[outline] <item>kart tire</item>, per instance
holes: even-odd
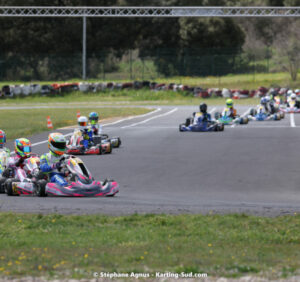
[[[5,185],[5,191],[8,196],[19,196],[19,194],[16,194],[14,193],[12,183],[15,182],[19,182],[19,180],[17,179],[13,179],[9,178],[11,179],[7,179],[4,185]]]
[[[181,132],[185,131],[181,128],[186,125],[184,124],[180,124],[179,127],[179,131]]]
[[[103,153],[101,145],[99,145],[99,150],[98,155],[102,155]]]
[[[280,120],[280,116],[278,114],[274,114],[274,120]]]
[[[2,177],[0,177],[0,193],[5,193],[5,189],[4,184],[7,179],[8,178]]]
[[[285,117],[285,113],[284,112],[280,112],[280,115],[283,120]]]
[[[221,116],[222,115],[218,112],[216,112],[215,115],[215,119],[218,120]]]
[[[225,124],[221,123],[217,125],[218,130],[216,131],[224,131],[224,125]]]
[[[257,113],[256,109],[251,108],[253,109],[250,110],[250,114],[251,116],[255,116]]]
[[[185,124],[186,128],[187,127],[191,124],[192,124],[192,118],[187,118]]]
[[[36,185],[36,189],[35,192],[36,196],[41,197],[45,197],[47,196],[46,191],[46,187],[47,181],[43,179],[42,180],[38,180]]]
[[[109,142],[109,146],[110,144],[109,149],[107,153],[110,154],[112,153],[113,147],[111,142]]]

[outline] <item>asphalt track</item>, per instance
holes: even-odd
[[[227,126],[224,132],[192,133],[178,131],[178,126],[197,108],[190,106],[161,106],[149,115],[137,117],[106,125],[103,130],[111,136],[120,136],[123,143],[122,147],[114,150],[111,155],[93,156],[83,156],[82,158],[96,179],[112,178],[120,183],[120,193],[112,198],[64,198],[10,197],[0,194],[0,211],[45,213],[84,214],[97,213],[113,215],[140,213],[167,213],[171,214],[186,213],[242,213],[271,216],[300,212],[300,153],[299,149],[300,139],[300,115],[286,115],[285,119],[280,121],[251,122],[247,125]],[[38,143],[33,148],[34,152],[40,154],[48,150],[46,144],[47,132],[31,137],[32,143]],[[241,106],[236,108],[241,115],[251,107]],[[208,108],[211,111],[221,110],[220,106]],[[66,135],[71,130],[63,130]]]

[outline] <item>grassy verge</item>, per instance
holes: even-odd
[[[205,77],[175,77],[161,78],[149,79],[153,81],[165,83],[176,83],[183,84],[191,86],[199,86],[205,88],[217,88],[244,89],[256,89],[261,86],[269,87],[277,85],[283,87],[287,86],[296,88],[300,88],[300,81],[291,81],[289,73],[285,72],[280,72],[276,73],[264,73],[238,74],[234,75],[230,74],[225,76],[217,77],[213,76]],[[24,84],[24,81],[4,81],[0,82],[0,86],[11,84]],[[35,83],[50,84],[60,82],[58,81],[34,81],[30,83]],[[79,82],[83,80],[80,78],[74,78],[65,82]],[[104,80],[98,79],[89,79],[88,82],[100,82]],[[126,82],[130,80],[125,80],[111,79],[112,81],[117,82]],[[106,79],[106,83],[110,80]],[[139,80],[144,80],[140,78]]]
[[[202,102],[206,102],[210,105],[221,105],[225,104],[225,99],[221,97],[214,97],[206,99],[194,97],[185,93],[169,91],[163,91],[155,92],[143,89],[141,90],[108,91],[97,93],[87,93],[75,92],[67,94],[63,96],[42,97],[38,96],[31,96],[24,98],[5,99],[1,102],[0,106],[8,106],[26,104],[33,104],[37,105],[39,104],[56,105],[57,103],[62,104],[85,104],[90,105],[91,103],[100,105],[103,104],[109,105],[118,104],[124,105],[128,104],[135,105],[149,104],[156,105],[166,105],[170,104],[175,105],[198,105]],[[236,100],[234,103],[244,105],[253,104],[257,104],[259,100],[256,98],[250,98],[248,99],[244,99]]]
[[[35,109],[25,110],[21,109],[15,110],[0,110],[0,129],[5,131],[8,139],[12,139],[20,137],[27,137],[33,134],[47,131],[47,122],[46,117],[50,116],[54,129],[57,128],[76,124],[76,117],[77,109],[64,108],[58,109],[53,108],[51,109]],[[84,109],[78,108],[82,115],[88,115],[92,111],[97,111],[102,119],[114,117],[122,117],[132,115],[140,115],[149,112],[150,110],[142,108],[122,108],[118,109],[114,108],[104,108],[98,109],[92,108],[82,108]]]
[[[114,217],[96,215],[86,216],[41,215],[13,214],[1,213],[0,218],[0,276],[37,276],[87,278],[91,278],[93,272],[142,272],[153,273],[159,271],[208,273],[208,276],[224,276],[237,277],[248,274],[267,276],[271,278],[295,275],[300,268],[300,215],[271,218],[265,218],[242,215],[205,215],[138,215]]]

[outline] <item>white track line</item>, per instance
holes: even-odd
[[[240,116],[243,117],[248,114],[249,114],[249,113],[251,109],[251,107],[249,108]],[[235,123],[231,125],[231,127],[235,127],[237,125]]]
[[[294,114],[295,113],[290,113],[290,123],[291,127],[296,127],[295,123]]]
[[[123,129],[136,126],[137,125],[146,123],[151,120],[161,117],[169,115],[178,110],[178,108],[175,108],[170,111],[163,114],[157,115],[153,117],[147,119],[140,122],[134,123],[133,124],[121,127]]]
[[[214,108],[208,112],[211,114],[216,110],[216,109],[217,108]]]

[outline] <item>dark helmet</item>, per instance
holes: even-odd
[[[207,111],[207,104],[203,103],[201,103],[199,107],[201,113],[206,113]]]

